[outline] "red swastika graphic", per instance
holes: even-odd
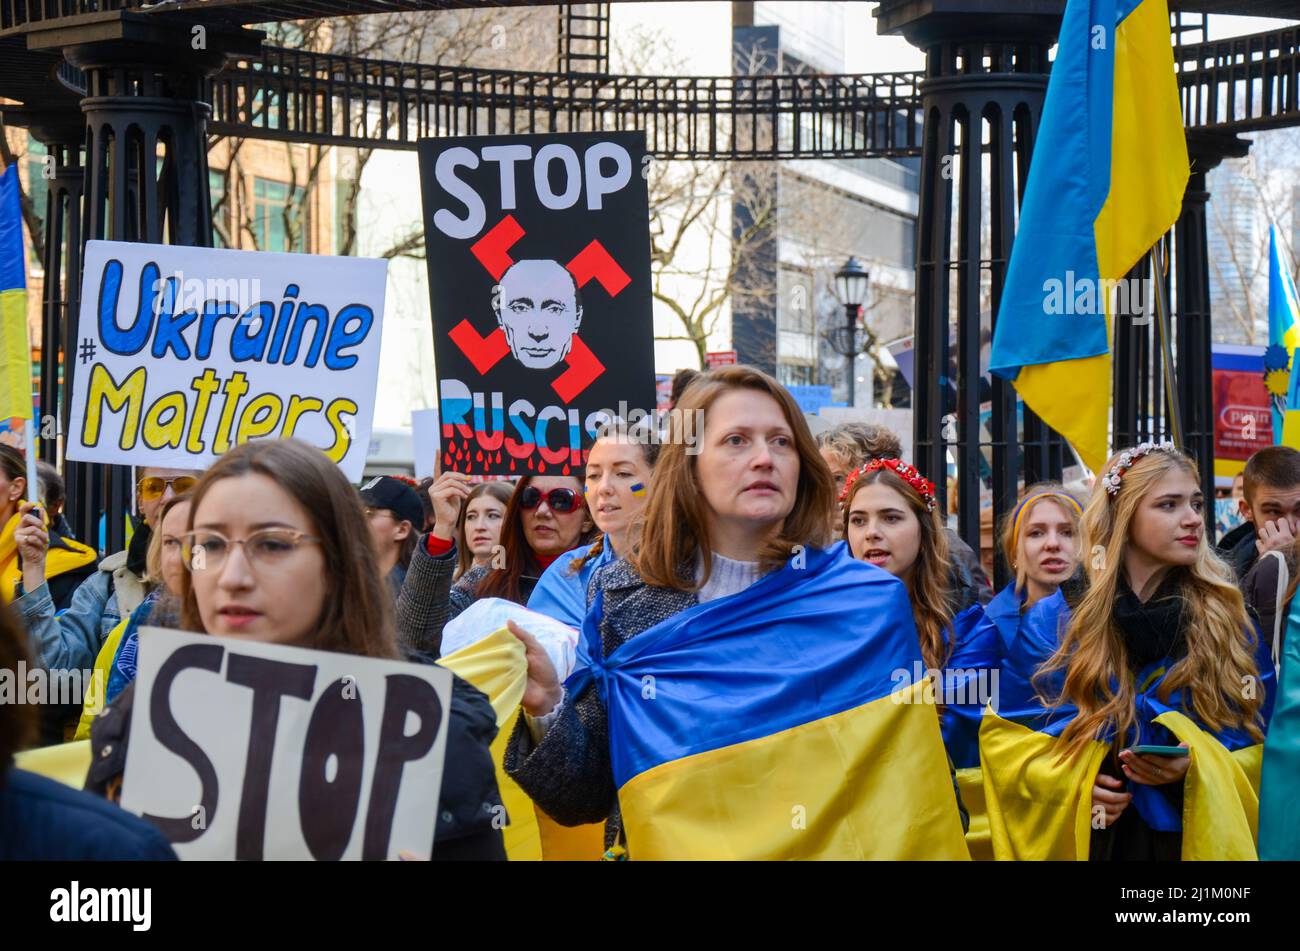
[[[463,319],[449,333],[449,337],[461,350],[481,375],[485,374],[511,351],[504,332],[499,326],[485,337],[481,337],[467,319]]]
[[[617,296],[630,282],[630,278],[598,240],[594,240],[571,260],[567,267],[580,287],[584,286],[594,277],[611,296]]]
[[[568,369],[552,382],[552,387],[563,402],[568,404],[605,371],[605,367],[576,333],[572,339],[571,349],[565,360]]]
[[[471,246],[471,251],[495,280],[500,280],[501,276],[514,262],[508,251],[526,233],[512,215],[508,215]]]

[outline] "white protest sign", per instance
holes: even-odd
[[[75,346],[66,358],[75,369],[67,457],[78,461],[202,469],[232,446],[256,438],[296,436],[324,450],[353,481],[361,479],[370,436],[377,380],[387,260],[94,241],[86,242],[81,307]]]
[[[445,750],[452,677],[443,668],[146,627],[139,634],[138,667],[121,806],[157,825],[184,859],[395,859],[403,851],[428,858],[434,839]]]
[[[412,424],[414,476],[418,479],[434,476],[440,447],[439,417],[437,408],[411,411]]]

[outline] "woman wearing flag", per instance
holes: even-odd
[[[736,366],[713,370],[695,381],[682,397],[683,418],[702,412],[705,429],[694,456],[675,425],[656,467],[641,529],[621,559],[596,570],[580,651],[585,663],[562,687],[545,653],[527,632],[513,624],[529,661],[523,709],[506,750],[506,770],[540,807],[563,825],[576,825],[618,816],[632,858],[967,857],[956,795],[941,780],[948,773],[935,710],[914,674],[922,659],[904,587],[897,579],[853,559],[841,545],[828,550],[834,486],[795,401],[775,380],[752,368]]]
[[[391,618],[391,604],[360,498],[339,468],[318,449],[296,439],[249,441],[222,455],[193,490],[189,523],[181,548],[189,571],[183,581],[181,627],[217,636],[395,660],[399,656]],[[489,746],[495,734],[495,716],[485,696],[460,678],[453,680],[445,758],[457,768],[444,771],[432,858],[504,859],[501,834],[493,820],[501,807]],[[85,787],[117,801],[126,764],[136,682],[128,684],[91,727],[92,760]]]
[[[543,572],[563,554],[590,541],[594,527],[582,495],[582,481],[576,476],[524,475],[516,484],[503,520],[499,553],[503,562],[473,567],[453,584],[452,577],[459,557],[452,529],[471,490],[466,474],[445,471],[430,489],[436,516],[436,526],[417,543],[397,605],[398,640],[406,651],[435,658],[440,656],[443,628],[470,605],[482,598],[500,598],[525,605]]]
[[[999,858],[1186,859],[1255,857],[1256,780],[1263,736],[1272,703],[1273,670],[1268,650],[1250,618],[1230,570],[1209,548],[1204,537],[1204,505],[1195,464],[1170,444],[1145,444],[1114,455],[1094,489],[1082,520],[1087,586],[1070,609],[1068,625],[1060,625],[1061,612],[1035,613],[1058,593],[1025,612],[1013,647],[1004,658],[999,707],[981,725],[980,748],[995,851]]]
[[[643,425],[630,428],[620,423],[603,426],[598,432],[586,463],[583,490],[591,516],[600,534],[594,542],[561,555],[543,574],[527,603],[529,608],[557,619],[575,628],[580,628],[588,608],[590,580],[597,569],[617,559],[617,551],[626,550],[632,523],[642,512],[653,467],[659,452],[659,438]]]
[[[963,804],[971,816],[967,839],[976,857],[980,857],[978,844],[988,840],[981,804],[983,798],[978,756],[978,728],[983,707],[993,698],[997,674],[997,633],[982,611],[979,586],[964,580],[950,556],[946,534],[937,508],[933,484],[910,465],[896,458],[871,460],[847,478],[843,494],[843,535],[854,558],[884,569],[904,582],[919,638],[924,666],[938,688],[943,735]]]

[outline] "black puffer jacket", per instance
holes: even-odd
[[[1244,580],[1258,559],[1257,538],[1254,523],[1246,521],[1223,536],[1216,546],[1216,551],[1233,569],[1238,580]]]

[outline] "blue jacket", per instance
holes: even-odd
[[[576,573],[571,570],[574,563],[586,556],[592,546],[586,545],[560,555],[543,573],[527,602],[527,607],[581,630],[588,609],[590,580],[598,568],[618,559],[607,539],[600,554],[589,561]]]
[[[176,855],[162,833],[141,819],[100,798],[30,772],[13,768],[0,777],[0,861],[27,860],[101,861],[106,860],[176,860]]]

